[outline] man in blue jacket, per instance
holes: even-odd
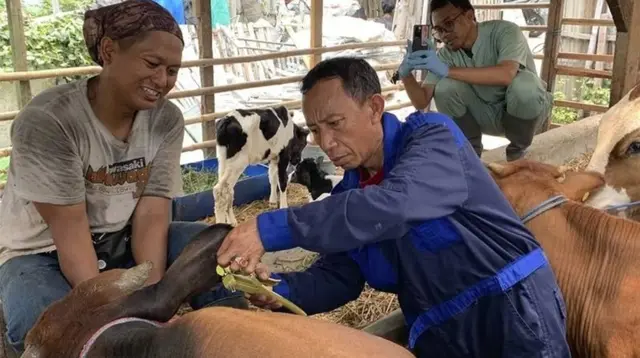
[[[397,294],[409,331],[409,346],[420,357],[570,357],[565,334],[565,306],[560,290],[543,251],[509,204],[460,130],[449,117],[436,113],[414,112],[403,122],[384,110],[384,101],[376,72],[365,60],[351,58],[335,58],[318,63],[302,81],[303,110],[308,126],[317,142],[335,164],[346,169],[343,180],[326,199],[300,206],[266,212],[234,229],[225,240],[218,254],[219,265],[253,272],[263,253],[299,247],[320,253],[320,259],[304,272],[283,273],[275,276],[283,280],[273,289],[311,314],[330,311],[358,298],[365,283],[378,290]]]

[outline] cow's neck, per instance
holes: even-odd
[[[628,268],[634,266],[633,262],[640,262],[640,252],[637,238],[640,237],[640,225],[630,221],[608,215],[596,209],[574,202],[569,202],[531,220],[527,225],[545,251],[562,289],[567,306],[567,318],[568,336],[576,355],[582,357],[603,357],[612,334],[606,325],[607,319],[614,316],[614,310],[624,307],[622,300],[634,302],[637,292],[625,292],[624,282],[630,278],[639,278],[640,274],[629,276]]]
[[[124,358],[133,357],[155,357],[159,354],[155,346],[156,338],[160,331],[161,324],[152,321],[135,318],[121,318],[108,323],[95,332],[85,344],[79,358],[108,357],[120,357]]]

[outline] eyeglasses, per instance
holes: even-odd
[[[453,30],[455,26],[455,21],[456,21],[458,17],[459,17],[466,12],[465,11],[461,11],[454,17],[449,19],[442,24],[442,26],[433,26],[432,29],[434,35],[442,35],[449,32],[453,31]]]

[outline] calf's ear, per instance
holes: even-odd
[[[571,200],[582,202],[584,197],[591,192],[604,186],[605,182],[603,175],[597,172],[591,171],[582,171],[578,172],[566,172],[564,180],[560,184],[564,195]]]

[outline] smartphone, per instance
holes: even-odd
[[[429,35],[429,25],[424,24],[422,25],[413,25],[412,48],[412,52],[429,49],[429,45],[428,41]]]

